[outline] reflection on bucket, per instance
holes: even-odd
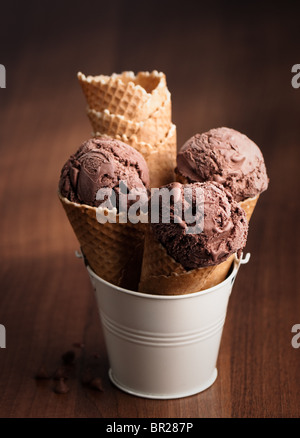
[[[199,393],[213,384],[217,376],[216,366],[229,297],[240,265],[248,262],[251,254],[247,254],[244,259],[235,260],[230,274],[223,282],[216,286],[197,293],[170,296],[152,295],[126,290],[111,284],[100,278],[87,266],[88,273],[94,288],[104,335],[110,366],[109,377],[116,386],[128,393],[147,398],[168,399],[183,397]]]

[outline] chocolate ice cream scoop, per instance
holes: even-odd
[[[179,183],[171,183],[165,187],[174,195],[172,199],[170,213],[170,223],[163,223],[166,219],[166,212],[169,208],[169,202],[162,198],[158,223],[151,223],[152,230],[157,239],[165,248],[168,254],[187,270],[216,265],[226,260],[231,254],[238,253],[238,257],[246,243],[248,228],[245,212],[222,185],[212,182],[206,182],[183,185]],[[184,210],[193,209],[195,223],[202,224],[198,232],[191,233],[190,224],[186,223]],[[151,216],[153,211],[153,194],[150,200]],[[186,188],[194,195],[188,197]],[[196,197],[197,189],[200,196]]]
[[[100,200],[96,193],[102,188],[107,188],[113,190],[116,196],[116,206],[118,209],[118,200],[120,191],[124,190],[124,194],[133,189],[147,190],[149,186],[149,174],[147,165],[142,155],[132,147],[118,140],[104,137],[90,139],[83,143],[79,148],[75,154],[71,156],[62,169],[59,184],[60,193],[70,201],[91,206],[97,207],[104,202],[106,198]]]
[[[236,201],[240,202],[246,199],[255,197],[267,189],[269,180],[267,174],[263,156],[258,146],[246,136],[235,130],[223,127],[214,129],[202,134],[197,134],[190,138],[182,147],[177,156],[177,165],[176,172],[185,177],[188,182],[194,182],[215,181],[224,185],[224,187],[229,189]]]

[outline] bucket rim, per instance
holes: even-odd
[[[100,277],[92,270],[88,264],[86,264],[86,268],[90,276],[94,278],[99,282],[109,287],[114,289],[119,292],[145,299],[170,300],[186,299],[203,295],[214,292],[224,287],[231,283],[233,285],[234,280],[241,264],[247,264],[250,258],[250,253],[247,253],[244,258],[242,253],[241,257],[238,259],[236,255],[233,264],[232,271],[228,277],[222,282],[217,285],[207,289],[198,292],[194,292],[186,294],[176,295],[162,295],[150,294],[143,292],[135,291],[123,288],[119,286],[113,284],[107,281]]]

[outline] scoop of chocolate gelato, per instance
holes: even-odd
[[[101,200],[97,199],[97,192],[102,188],[107,188],[115,192],[116,206],[118,209],[118,200],[120,191],[124,191],[124,195],[134,188],[146,192],[149,187],[149,171],[145,160],[139,152],[130,146],[118,140],[104,137],[89,139],[80,146],[76,153],[69,158],[62,169],[59,184],[59,190],[61,195],[73,202],[97,207],[105,201],[105,197]]]
[[[223,184],[232,194],[235,200],[239,202],[249,198],[254,197],[267,189],[269,180],[267,174],[263,156],[258,146],[246,136],[235,130],[223,127],[214,129],[202,134],[197,134],[190,138],[182,147],[177,156],[177,167],[176,172],[185,177],[188,182],[197,182],[214,181]]]
[[[216,265],[224,261],[232,254],[237,253],[239,257],[245,245],[248,232],[248,224],[244,210],[240,206],[233,198],[231,194],[222,185],[212,182],[206,182],[183,185],[179,183],[171,183],[164,187],[173,192],[172,202],[166,201],[167,198],[161,200],[158,223],[151,223],[154,235],[165,248],[168,254],[187,270]],[[190,224],[186,223],[184,209],[193,209],[194,220],[201,225],[199,232],[190,233]],[[149,201],[151,214],[153,210],[153,194]],[[167,214],[166,210],[170,210],[170,217],[169,224],[165,222]],[[186,188],[194,194],[186,200]],[[196,200],[197,188],[200,193],[200,202]],[[172,207],[169,209],[169,202]]]

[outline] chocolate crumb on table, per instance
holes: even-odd
[[[38,370],[35,376],[35,379],[38,380],[47,380],[51,378],[51,377],[46,368],[45,365],[41,365],[41,366]]]
[[[54,387],[54,392],[58,394],[65,394],[69,392],[70,390],[69,386],[66,384],[63,378],[60,378]]]
[[[105,391],[103,389],[102,382],[101,378],[97,377],[96,377],[94,378],[89,382],[89,386],[93,389],[97,390],[101,392]]]
[[[35,380],[51,380],[55,383],[52,387],[53,391],[58,394],[65,394],[69,392],[70,388],[66,381],[69,380],[79,379],[81,383],[89,388],[100,392],[104,391],[101,378],[100,378],[96,369],[94,369],[96,364],[87,364],[79,375],[77,372],[78,370],[79,363],[76,364],[76,355],[74,350],[70,350],[62,354],[60,358],[62,362],[56,369],[55,372],[50,374],[43,363],[35,374]],[[84,344],[74,342],[73,347],[83,348]],[[95,354],[90,357],[95,358]]]

